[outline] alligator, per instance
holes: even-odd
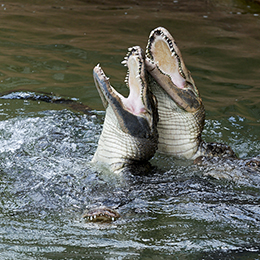
[[[93,222],[108,222],[118,220],[116,219],[120,218],[120,214],[115,210],[111,208],[105,206],[101,206],[101,207],[92,208],[88,210],[87,210],[83,213],[82,218],[88,221]]]
[[[212,157],[218,156],[221,157],[236,158],[235,152],[227,145],[219,143],[207,143],[202,140],[201,135],[204,126],[205,116],[205,112],[201,97],[192,77],[185,65],[180,51],[170,33],[164,27],[159,27],[151,31],[146,49],[146,58],[145,62],[149,77],[148,80],[152,93],[156,96],[158,104],[159,121],[157,127],[159,137],[158,152],[180,158],[187,159],[195,159],[201,156]]]
[[[64,106],[68,107],[73,110],[78,112],[78,111],[82,112],[86,114],[91,114],[91,108],[78,101],[74,99],[66,98],[58,96],[53,95],[53,93],[44,93],[46,92],[36,93],[23,88],[23,90],[19,89],[20,90],[14,90],[8,91],[4,93],[1,93],[0,99],[7,100],[30,100],[39,102],[43,102],[57,104],[66,105]]]
[[[138,45],[129,49],[122,63],[129,68],[125,80],[127,87],[129,87],[129,96],[126,98],[119,93],[111,86],[108,78],[103,71],[99,64],[93,69],[93,73],[94,81],[106,111],[103,128],[102,132],[100,136],[97,149],[92,160],[93,163],[105,165],[110,170],[116,173],[122,173],[123,170],[132,171],[137,169],[142,171],[149,169],[149,163],[149,159],[156,153],[158,142],[158,137],[157,126],[158,118],[157,103],[147,84],[147,73],[145,67],[145,53]],[[114,209],[104,206],[86,210],[83,214],[83,218],[92,222],[106,222],[113,221],[120,217],[119,213]]]
[[[121,172],[125,168],[138,165],[139,166],[147,164],[149,160],[155,153],[157,149],[158,139],[157,126],[158,118],[157,103],[155,98],[149,89],[147,83],[147,75],[145,67],[145,55],[143,51],[139,46],[130,48],[122,63],[129,68],[127,74],[125,81],[129,89],[129,96],[126,98],[119,93],[111,86],[108,78],[98,64],[93,71],[94,81],[104,106],[106,109],[106,113],[102,132],[99,140],[97,149],[91,162],[107,165],[110,170],[117,173]]]
[[[220,143],[207,143],[201,139],[205,118],[205,111],[201,97],[192,77],[185,65],[180,51],[170,33],[165,28],[159,27],[151,31],[146,49],[146,57],[144,58],[140,47],[131,48],[123,63],[128,66],[129,74],[126,78],[130,89],[129,102],[113,89],[99,65],[94,68],[94,79],[102,100],[106,109],[106,116],[103,129],[93,161],[100,161],[113,166],[112,170],[120,169],[126,165],[133,165],[140,160],[148,161],[156,151],[158,140],[158,152],[179,158],[192,160],[199,165],[207,165],[207,163],[217,163],[222,162],[255,168],[260,166],[259,157],[247,160],[239,159],[230,146]],[[83,216],[90,221],[110,221],[119,218],[119,214],[115,210],[103,207],[85,212]],[[137,142],[138,146],[132,146],[137,150],[127,154],[127,146]],[[142,79],[134,86],[133,82],[137,79]],[[113,145],[118,138],[120,145]],[[151,150],[147,154],[146,144]],[[135,91],[135,98],[132,95],[131,91]],[[143,117],[143,110],[148,117]],[[140,116],[145,123],[140,123]],[[131,103],[135,99],[139,103]],[[143,141],[144,136],[150,137]]]

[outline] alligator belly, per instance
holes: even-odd
[[[189,117],[193,115],[187,114],[182,116],[180,113],[169,113],[161,111],[159,112],[160,120],[158,124],[159,141],[158,148],[158,152],[170,155],[181,158],[191,159],[197,151],[199,142],[198,134],[199,135],[197,127]]]

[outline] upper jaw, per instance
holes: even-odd
[[[145,67],[144,54],[141,48],[137,46],[130,48],[123,62],[128,68],[128,74],[126,79],[130,92],[128,97],[126,98],[119,93],[111,86],[108,78],[98,64],[94,69],[93,74],[95,84],[106,109],[109,104],[111,106],[118,120],[120,126],[123,131],[132,135],[133,136],[148,138],[152,134],[156,133],[156,125],[158,120],[157,107],[156,101],[148,88],[146,80],[146,72]]]
[[[158,27],[151,32],[149,38],[148,43],[146,49],[146,59],[145,61],[147,70],[164,90],[165,90],[175,103],[188,112],[194,112],[202,106],[202,102],[198,91],[192,78],[183,61],[181,53],[174,40],[170,33],[166,29],[162,27]]]

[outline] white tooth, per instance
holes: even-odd
[[[136,77],[136,78],[140,78],[140,77],[139,73]]]
[[[112,217],[112,221],[114,221],[114,217]]]
[[[175,56],[175,52],[172,52],[171,56]]]
[[[92,220],[93,219],[91,215],[89,219],[91,220],[90,221],[92,221]]]
[[[132,49],[132,47],[129,47],[128,49],[129,53]]]
[[[127,63],[127,60],[123,60],[121,63],[122,65],[123,63],[123,65]]]
[[[94,215],[94,219],[96,219],[96,215]]]

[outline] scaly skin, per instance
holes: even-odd
[[[152,93],[156,96],[158,103],[159,122],[157,126],[159,137],[158,151],[162,153],[185,159],[194,159],[200,156],[206,156],[237,157],[229,146],[215,143],[206,143],[201,140],[201,134],[204,126],[205,112],[203,104],[198,91],[192,78],[184,63],[181,53],[170,33],[165,28],[159,27],[154,30],[150,34],[146,50],[146,68],[150,75],[149,82]]]
[[[259,172],[260,170],[260,156],[257,156],[253,158],[247,159],[243,159],[232,157],[215,157],[199,156],[194,160],[194,164],[204,166],[210,166],[214,165],[218,169],[225,166],[233,168],[239,167],[239,169],[244,169],[248,171],[255,172]]]
[[[106,114],[102,133],[99,140],[98,147],[92,161],[93,162],[105,163],[112,171],[117,172],[132,164],[139,163],[146,163],[153,156],[157,149],[158,135],[156,126],[158,121],[157,106],[155,99],[149,90],[147,85],[143,51],[138,46],[129,49],[129,52],[123,62],[128,68],[128,72],[126,80],[130,91],[128,98],[124,97],[115,90],[110,84],[107,78],[99,65],[95,67],[93,72],[94,80],[106,110]]]
[[[149,165],[148,160],[153,156],[156,151],[158,142],[157,124],[158,120],[158,113],[156,100],[148,88],[147,81],[147,76],[145,66],[143,50],[137,46],[130,49],[123,62],[128,68],[128,72],[125,80],[130,91],[128,99],[124,97],[115,90],[110,84],[108,79],[99,65],[94,68],[93,73],[95,84],[106,109],[106,114],[102,132],[98,143],[98,147],[92,160],[93,163],[101,163],[106,165],[113,172],[118,173],[126,168],[130,170],[134,169],[143,171],[150,168],[145,165]],[[91,209],[83,214],[83,218],[92,222],[109,222],[117,219],[121,216],[113,209],[103,206],[97,208]]]

